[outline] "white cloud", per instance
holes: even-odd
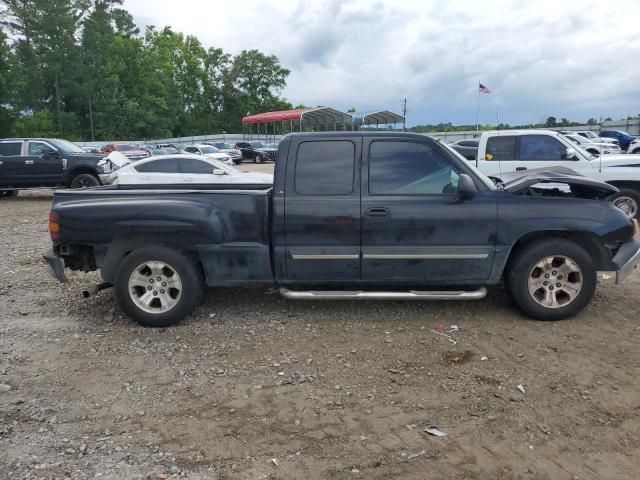
[[[482,96],[482,120],[488,122],[495,120],[495,106],[499,103],[503,119],[511,123],[538,121],[549,115],[574,119],[603,116],[618,117],[640,113],[640,44],[638,37],[640,2],[632,0],[604,3],[593,0],[482,2],[461,1],[275,0],[234,1],[183,0],[178,4],[169,1],[127,0],[124,5],[138,21],[159,26],[169,25],[175,30],[198,36],[205,45],[220,47],[233,53],[253,48],[278,56],[282,64],[292,70],[284,95],[294,104],[327,105],[343,108],[354,106],[361,110],[384,108],[398,111],[403,97],[409,98],[409,124],[445,121],[475,123],[476,88],[479,79],[495,93]]]

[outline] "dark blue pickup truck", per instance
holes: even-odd
[[[453,150],[431,138],[414,134],[345,132],[288,135],[280,142],[273,185],[185,186],[100,187],[55,193],[48,224],[54,247],[44,255],[57,279],[65,281],[64,268],[83,271],[100,270],[104,282],[91,290],[114,286],[117,302],[126,313],[145,326],[164,326],[177,322],[192,310],[204,285],[220,287],[253,284],[277,284],[283,296],[294,299],[400,299],[404,300],[479,299],[486,295],[486,286],[503,282],[514,303],[528,316],[546,321],[567,318],[582,310],[594,295],[597,271],[616,271],[619,283],[640,263],[640,244],[634,239],[638,224],[604,199],[616,191],[615,187],[561,170],[533,171],[501,180],[485,177]]]

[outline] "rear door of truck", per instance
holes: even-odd
[[[312,141],[309,137],[292,137],[286,164],[284,223],[286,279],[293,282],[346,283],[360,280],[360,239],[361,229],[360,166],[362,138],[356,136],[348,137],[315,134]],[[283,161],[276,168],[284,168]]]
[[[362,280],[372,282],[403,282],[452,285],[483,281],[488,278],[493,264],[497,227],[497,214],[495,196],[489,191],[481,190],[471,199],[461,200],[457,193],[458,178],[466,167],[461,160],[447,152],[433,140],[366,136],[363,143],[362,190]]]
[[[26,168],[24,156],[22,155],[22,151],[24,142],[21,140],[8,140],[4,141],[0,141],[0,185],[11,186],[22,186]]]

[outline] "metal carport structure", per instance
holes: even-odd
[[[334,131],[351,129],[353,125],[353,117],[349,114],[330,107],[319,107],[315,108],[304,108],[281,111],[267,112],[253,115],[249,115],[242,118],[243,130],[243,134],[253,135],[252,126],[255,125],[258,136],[264,134],[265,136],[283,134],[285,133],[285,126],[288,122],[287,132],[297,131],[302,131],[306,129],[316,131]],[[281,125],[280,132],[277,131],[277,124]],[[260,125],[264,125],[264,130],[262,133]],[[272,128],[269,132],[269,124],[272,124]]]
[[[383,110],[366,113],[353,113],[353,123],[357,125],[366,126],[371,126],[375,125],[377,129],[381,125],[387,125],[404,124],[405,120],[404,116],[395,113],[387,110]]]

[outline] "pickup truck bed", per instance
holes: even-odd
[[[60,220],[61,233],[60,240],[73,239],[74,245],[92,245],[92,255],[66,256],[72,260],[66,266],[86,271],[100,267],[104,281],[112,282],[117,262],[125,252],[148,244],[169,243],[190,251],[195,251],[202,260],[203,273],[209,285],[232,285],[238,283],[267,283],[273,281],[270,254],[269,228],[271,187],[248,185],[239,190],[237,186],[190,186],[166,189],[111,186],[87,190],[57,191],[55,198],[55,210]],[[88,208],[93,212],[89,222],[85,214]],[[163,208],[157,208],[159,202]]]

